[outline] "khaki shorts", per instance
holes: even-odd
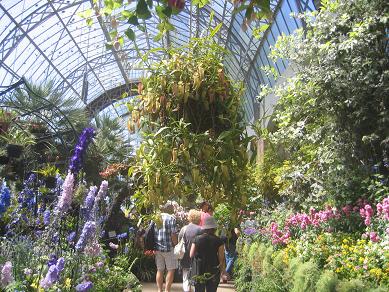
[[[165,266],[167,270],[174,270],[178,268],[178,261],[174,255],[173,250],[172,250],[168,252],[166,252],[156,251],[155,257],[156,267],[157,265],[157,270],[165,270]]]

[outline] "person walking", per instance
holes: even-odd
[[[188,218],[189,224],[183,227],[180,232],[178,236],[179,242],[183,237],[185,244],[185,253],[183,257],[180,262],[182,270],[183,280],[183,292],[189,292],[190,290],[189,275],[191,263],[191,260],[189,255],[192,242],[195,237],[196,236],[201,233],[201,229],[199,225],[200,219],[200,211],[195,210],[191,209],[188,214]]]
[[[205,219],[213,215],[213,211],[212,207],[210,203],[206,201],[203,201],[200,205],[201,212],[200,223],[199,225],[202,226],[204,225]]]
[[[157,268],[156,281],[158,288],[158,292],[163,292],[163,279],[165,268],[167,271],[165,282],[166,282],[165,292],[170,292],[172,283],[173,283],[175,270],[178,268],[178,261],[174,255],[174,247],[177,243],[177,239],[176,220],[173,215],[174,209],[173,205],[168,201],[162,208],[163,213],[161,213],[162,221],[162,226],[159,227],[155,224],[155,251],[156,249],[155,258],[156,266]]]
[[[224,278],[223,276],[223,283],[226,283],[228,279],[229,280],[231,279],[233,271],[233,267],[237,257],[236,245],[240,232],[238,228],[233,228],[229,230],[229,231],[226,235],[221,237],[221,238],[225,244],[225,249],[226,269],[226,273]]]
[[[206,218],[202,227],[203,233],[195,237],[192,244],[190,252],[190,256],[193,260],[191,269],[195,275],[195,292],[216,292],[220,281],[220,276],[225,274],[225,254],[223,240],[214,234],[217,228],[217,224],[215,218],[211,216]]]

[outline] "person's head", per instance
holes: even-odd
[[[202,227],[202,230],[205,232],[209,234],[214,234],[217,228],[217,223],[214,217],[210,216],[205,218],[204,223]]]
[[[161,207],[161,211],[169,214],[173,214],[174,212],[174,207],[173,205],[169,200],[166,204]]]
[[[204,212],[210,212],[208,211],[213,209],[212,208],[209,202],[205,201],[203,201],[200,205],[201,210]]]
[[[192,209],[191,209],[188,214],[188,218],[189,222],[194,224],[199,225],[201,216],[201,214],[198,210]]]

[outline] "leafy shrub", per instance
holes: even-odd
[[[336,286],[338,281],[337,276],[333,271],[325,270],[320,276],[318,281],[316,284],[316,291],[319,292],[335,292],[336,290]]]
[[[315,291],[315,285],[320,275],[320,272],[316,263],[312,261],[308,261],[297,266],[293,278],[293,287],[291,291],[293,292],[310,291]]]
[[[363,282],[359,279],[352,279],[348,281],[344,281],[340,282],[337,288],[337,291],[340,292],[362,292],[367,291],[367,290]]]

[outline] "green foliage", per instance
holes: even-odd
[[[5,134],[1,135],[0,134],[0,139],[4,141],[5,143],[23,146],[25,147],[26,146],[35,144],[35,140],[33,136],[27,132],[17,128],[10,128]]]
[[[320,276],[316,284],[316,291],[319,292],[336,292],[336,287],[338,280],[336,275],[333,271],[325,270],[324,270]]]
[[[248,195],[244,182],[248,176],[247,166],[248,160],[246,149],[251,138],[246,136],[240,104],[241,87],[234,85],[225,72],[222,62],[224,50],[209,38],[192,40],[187,47],[169,50],[171,58],[164,59],[152,65],[152,74],[141,82],[138,88],[139,97],[131,104],[131,118],[128,122],[129,129],[141,128],[144,140],[137,152],[135,166],[130,170],[130,174],[138,178],[141,184],[135,196],[139,205],[152,205],[157,207],[166,200],[179,198],[179,202],[193,202],[197,194],[216,205],[223,202],[235,209],[246,204]]]
[[[385,48],[388,5],[382,5],[382,1],[357,0],[359,1],[327,1],[319,13],[309,14],[304,17],[307,24],[306,30],[299,30],[293,35],[280,37],[271,54],[274,60],[280,57],[286,58],[297,68],[295,77],[289,79],[287,83],[274,89],[274,94],[280,98],[273,119],[275,126],[274,131],[264,136],[270,152],[265,158],[258,175],[263,194],[270,194],[276,199],[280,196],[291,204],[297,206],[319,205],[328,200],[346,203],[354,202],[361,194],[367,194],[373,199],[379,199],[381,195],[362,182],[372,176],[371,170],[375,165],[379,174],[383,175],[381,181],[384,186],[378,186],[384,191],[388,186],[388,170],[383,166],[388,157],[387,129],[389,122],[388,95],[389,62]]]
[[[340,282],[337,288],[337,291],[340,292],[360,292],[367,291],[366,287],[361,279],[352,279],[348,281],[344,281]]]
[[[185,5],[185,0],[170,1],[164,0],[163,1],[143,0],[137,1],[135,9],[132,7],[130,11],[127,1],[121,1],[107,0],[105,1],[93,1],[93,9],[88,9],[77,14],[80,17],[85,19],[87,25],[90,26],[93,24],[93,19],[94,13],[98,18],[102,15],[110,17],[113,24],[111,34],[114,32],[112,40],[108,45],[110,48],[114,47],[117,49],[118,40],[123,37],[117,34],[117,19],[137,28],[144,32],[144,20],[150,19],[154,14],[158,18],[157,23],[159,23],[158,28],[158,33],[154,37],[155,41],[160,41],[168,32],[176,29],[170,22],[171,17],[180,13],[183,9]],[[243,28],[247,28],[247,26],[254,18],[261,19],[270,18],[272,14],[269,0],[252,0],[248,3],[240,2],[236,2],[234,6],[234,14],[244,10],[245,19],[242,24]],[[197,7],[199,9],[205,9],[204,7],[209,4],[209,0],[192,0],[189,5]],[[125,34],[130,41],[135,41],[135,36],[131,27],[125,27]],[[121,12],[119,17],[115,14],[118,10]],[[260,29],[264,30],[268,27],[264,26]],[[123,46],[122,42],[119,46]]]
[[[55,165],[53,165],[47,164],[45,167],[36,171],[35,172],[40,174],[46,177],[52,176],[52,177],[57,175],[59,172]]]

